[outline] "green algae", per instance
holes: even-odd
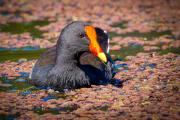
[[[166,30],[164,31],[157,32],[157,31],[144,32],[144,33],[137,31],[129,32],[120,34],[120,33],[113,32],[109,32],[109,36],[111,40],[114,37],[124,37],[122,38],[129,37],[135,37],[142,38],[144,40],[152,40],[156,38],[159,38],[161,36],[168,36],[173,37],[172,32],[169,30]],[[124,60],[125,60],[126,55],[127,56],[133,56],[140,52],[145,52],[143,48],[143,46],[127,46],[129,47],[124,47],[119,50],[111,50],[110,53],[111,54],[115,55],[116,58],[120,58]],[[164,50],[160,49],[161,50],[148,51],[151,52],[157,52],[161,54],[166,54],[171,52],[177,54],[179,54],[180,50],[179,48],[174,48],[172,47]],[[124,24],[124,26],[128,23],[126,22],[119,22],[121,23],[117,23],[111,26],[114,27],[119,27],[121,28]],[[115,41],[114,43],[109,43],[112,45],[116,45]]]
[[[114,45],[118,45],[118,43],[116,42],[110,42],[109,44],[113,46]]]
[[[106,112],[107,112],[110,106],[108,105],[102,105],[104,106],[99,106],[94,109],[96,110],[100,110]]]
[[[1,85],[0,90],[0,92],[8,92],[6,91],[10,90],[11,87],[2,87]],[[8,78],[4,77],[0,77],[0,80],[1,84],[5,84],[3,83],[7,84],[6,79]],[[8,82],[8,84],[9,84],[9,83]],[[10,85],[11,85],[11,84],[10,83]]]
[[[109,33],[109,38],[112,39],[114,37],[120,36],[118,33],[114,32],[109,32],[108,35]]]
[[[67,94],[61,93],[59,93],[55,95],[58,99],[66,99],[68,97]]]
[[[144,51],[143,46],[139,45],[131,46],[130,44],[129,46],[121,48],[120,50],[111,50],[110,53],[111,54],[116,56],[116,58],[122,58],[120,59],[125,60],[125,57],[128,56],[133,56],[140,52],[143,52]]]
[[[62,112],[71,112],[78,109],[79,107],[76,105],[69,105],[69,106],[54,108],[45,109],[42,107],[36,107],[32,109],[34,110],[31,110],[40,115],[42,115],[46,113],[50,113],[54,115],[56,115]]]
[[[55,115],[59,114],[59,110],[57,109],[52,109],[54,108],[49,109],[45,109],[41,107],[37,107],[32,110],[32,112],[33,110],[35,114],[36,113],[40,115],[42,115],[46,113],[50,113],[54,115]]]
[[[44,49],[42,49],[30,51],[26,51],[19,49],[18,50],[12,51],[13,50],[8,50],[0,51],[0,62],[3,62],[7,60],[14,61],[16,61],[22,58],[24,58],[28,60],[34,59],[38,59],[41,53],[42,53],[46,50]]]
[[[13,120],[19,117],[20,115],[20,113],[18,112],[15,114],[7,114],[9,115],[5,114],[0,114],[0,120]]]
[[[171,47],[169,48],[168,48],[164,50],[160,50],[158,51],[161,55],[169,53],[179,54],[180,56],[180,48],[177,48]]]
[[[132,46],[124,47],[119,50],[112,50],[111,49],[110,54],[115,55],[115,58],[119,58],[123,60],[127,60],[125,58],[128,56],[134,56],[138,53],[142,52],[147,53],[156,52],[160,54],[161,55],[165,54],[172,53],[180,55],[180,48],[177,48],[171,47],[164,50],[160,49],[158,50],[144,51],[143,46],[138,45],[136,46]]]
[[[45,20],[43,21],[38,21],[26,22],[16,23],[18,22],[13,22],[5,24],[1,24],[0,27],[0,32],[8,32],[12,34],[21,34],[27,32],[29,32],[33,38],[41,38],[42,36],[43,31],[42,33],[42,31],[36,28],[36,26],[44,26],[49,24],[49,21]]]
[[[120,21],[122,22],[115,23],[112,25],[110,26],[114,27],[118,27],[122,29],[128,28],[127,27],[127,23],[129,22],[125,21]]]
[[[155,38],[157,38],[161,36],[168,35],[168,36],[172,36],[172,35],[171,31],[167,30],[166,31],[162,31],[158,32],[156,31],[144,32],[144,33],[137,31],[130,32],[121,34],[119,34],[115,32],[110,32],[109,35],[111,40],[113,37],[118,37],[116,36],[123,37],[136,37],[143,38],[145,40],[151,40]]]
[[[18,78],[10,80],[6,78],[8,77],[0,77],[0,80],[1,84],[8,84],[12,86],[6,87],[8,86],[4,87],[0,86],[0,92],[19,92],[17,93],[22,92],[28,90],[30,90],[32,87],[34,91],[34,86],[33,86],[29,84],[28,83],[26,79],[24,82],[18,82],[16,81]]]

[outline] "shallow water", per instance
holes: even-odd
[[[0,29],[0,40],[6,48],[0,48],[0,75],[3,75],[0,82],[3,89],[0,93],[1,104],[0,111],[0,119],[53,119],[110,119],[114,118],[121,119],[143,119],[147,120],[170,119],[178,119],[180,114],[178,107],[178,100],[179,85],[178,81],[179,63],[178,63],[180,51],[178,41],[180,37],[178,25],[179,21],[178,12],[178,0],[172,1],[168,0],[164,1],[144,1],[136,0],[135,2],[130,0],[121,0],[107,1],[99,4],[98,0],[89,3],[87,8],[87,2],[82,2],[78,4],[74,1],[50,1],[46,2],[25,0],[13,1],[0,0],[0,16],[1,20]],[[89,88],[83,88],[75,90],[62,94],[47,88],[43,86],[38,88],[28,84],[28,77],[32,66],[39,56],[43,51],[40,47],[34,47],[33,45],[39,44],[39,46],[48,47],[54,44],[58,38],[58,34],[64,25],[73,20],[82,20],[89,21],[94,25],[101,26],[109,31],[114,31],[114,33],[110,33],[110,37],[117,36],[117,39],[112,39],[111,48],[118,51],[110,51],[114,58],[122,61],[116,63],[113,67],[119,73],[114,77],[118,79],[112,80],[110,84],[97,85],[93,85]],[[56,21],[47,25],[41,28],[41,24],[32,20],[43,20]],[[32,45],[24,48],[10,48],[24,45],[26,43]],[[170,51],[178,54],[168,54]],[[18,76],[20,73],[20,77],[14,78],[14,76]],[[20,21],[31,21],[24,23]],[[16,39],[19,43],[14,43]],[[138,56],[133,56],[141,52]],[[13,22],[19,21],[18,24]],[[14,61],[9,62],[5,60]],[[119,88],[120,84],[123,86]],[[167,54],[162,56],[161,54]],[[117,43],[123,41],[122,43]]]
[[[18,72],[21,76],[14,79],[8,79],[5,74],[3,77],[0,77],[0,92],[15,93],[16,93],[21,96],[26,96],[34,93],[39,91],[43,89],[47,91],[51,88],[43,87],[36,87],[32,85],[31,86],[28,82],[29,73],[23,72]],[[42,53],[47,49],[43,49],[38,46],[25,46],[27,47],[19,48],[0,48],[0,63],[4,62],[8,60],[18,62],[31,60],[39,58],[41,53]],[[47,25],[50,23],[47,21],[32,21],[34,22],[24,23],[10,23],[2,25],[0,25],[0,31],[3,32],[8,32],[12,34],[21,34],[27,32],[34,38],[38,38],[42,37],[43,32],[36,28],[36,26],[42,26]],[[167,30],[168,31],[163,31],[159,32],[153,31],[145,33],[142,33],[138,31],[136,31],[120,34],[113,32],[109,32],[110,39],[113,37],[117,36],[124,37],[137,37],[144,40],[152,40],[155,38],[159,38],[160,36],[164,36],[173,37],[171,31]],[[131,43],[126,47],[121,47],[121,49],[117,50],[110,50],[110,54],[115,56],[113,59],[125,61],[127,56],[134,56],[139,53],[142,52],[147,52],[143,50],[143,46],[137,43]],[[42,115],[46,113],[50,113],[55,115],[60,113],[63,112],[71,112],[78,109],[79,106],[75,105],[67,105],[67,106],[51,108],[45,108],[42,106],[35,106],[31,111],[40,115]],[[57,99],[60,100],[65,99],[69,99],[70,96],[68,96],[64,93],[53,93],[41,98],[40,101],[46,102],[53,99]],[[180,54],[180,48],[175,48],[171,47],[164,50],[160,49],[159,50],[149,51],[150,52],[157,52],[160,54],[166,54],[170,52]],[[122,64],[113,64],[114,72],[129,71],[128,64],[124,63]],[[121,22],[113,24],[112,27],[118,27],[122,29],[126,29],[128,26],[128,21],[121,21]],[[110,81],[107,83],[112,85],[118,87],[122,87],[122,81],[118,79],[115,79]],[[138,68],[141,71],[145,71],[146,67],[150,67],[152,69],[156,67],[156,66],[155,62],[150,64],[144,64]],[[1,118],[6,119],[13,119],[19,116],[19,114],[15,114],[17,115],[0,115]],[[108,111],[109,107],[108,105],[104,105],[99,107],[94,108],[95,110]],[[116,45],[116,43],[111,43],[111,45]],[[157,46],[161,48],[161,46],[155,45]]]

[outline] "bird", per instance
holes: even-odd
[[[37,86],[42,86],[49,87],[55,90],[59,90],[60,91],[64,89],[74,89],[84,87],[89,87],[93,84],[100,84],[103,80],[105,83],[109,80],[112,79],[113,75],[112,70],[112,66],[111,68],[113,62],[109,54],[109,38],[107,32],[98,27],[95,27],[86,22],[80,21],[74,21],[67,25],[61,32],[56,45],[50,48],[42,54],[35,64],[32,70],[31,76],[30,83]]]

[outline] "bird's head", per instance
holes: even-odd
[[[107,62],[106,50],[104,50],[108,47],[103,47],[103,44],[106,43],[107,39],[104,43],[103,39],[102,41],[103,37],[107,37],[108,36],[103,36],[101,35],[106,35],[106,33],[102,34],[103,30],[101,29],[88,24],[89,23],[78,21],[74,22],[73,22],[65,27],[62,31],[62,32],[60,36],[60,41],[61,47],[63,47],[67,50],[72,51],[70,52],[75,52],[88,51],[92,53],[94,55],[98,57],[101,61],[106,62]],[[100,46],[100,42],[102,43]]]

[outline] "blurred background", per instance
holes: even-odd
[[[90,0],[92,1],[81,0],[0,0],[0,81],[0,119],[11,119],[18,118],[25,119],[28,115],[29,119],[36,118],[48,119],[48,118],[67,118],[67,114],[72,119],[82,116],[91,119],[117,119],[115,118],[124,119],[145,119],[149,120],[168,119],[180,119],[179,102],[179,81],[180,75],[179,68],[180,64],[179,60],[180,48],[180,0]],[[67,95],[71,97],[62,96],[54,98],[44,91],[36,90],[36,93],[32,92],[31,86],[24,82],[29,75],[33,65],[39,57],[46,49],[55,45],[62,28],[69,23],[78,20],[90,22],[93,25],[108,31],[110,42],[110,53],[113,59],[119,59],[122,65],[118,67],[118,71],[116,78],[124,81],[124,87],[116,88],[112,86],[97,86],[87,89],[83,88]],[[49,102],[48,99],[53,99],[56,103]],[[33,99],[32,93],[36,95]],[[63,99],[58,102],[59,98]],[[71,96],[78,96],[76,98]],[[101,90],[97,90],[99,87]]]

